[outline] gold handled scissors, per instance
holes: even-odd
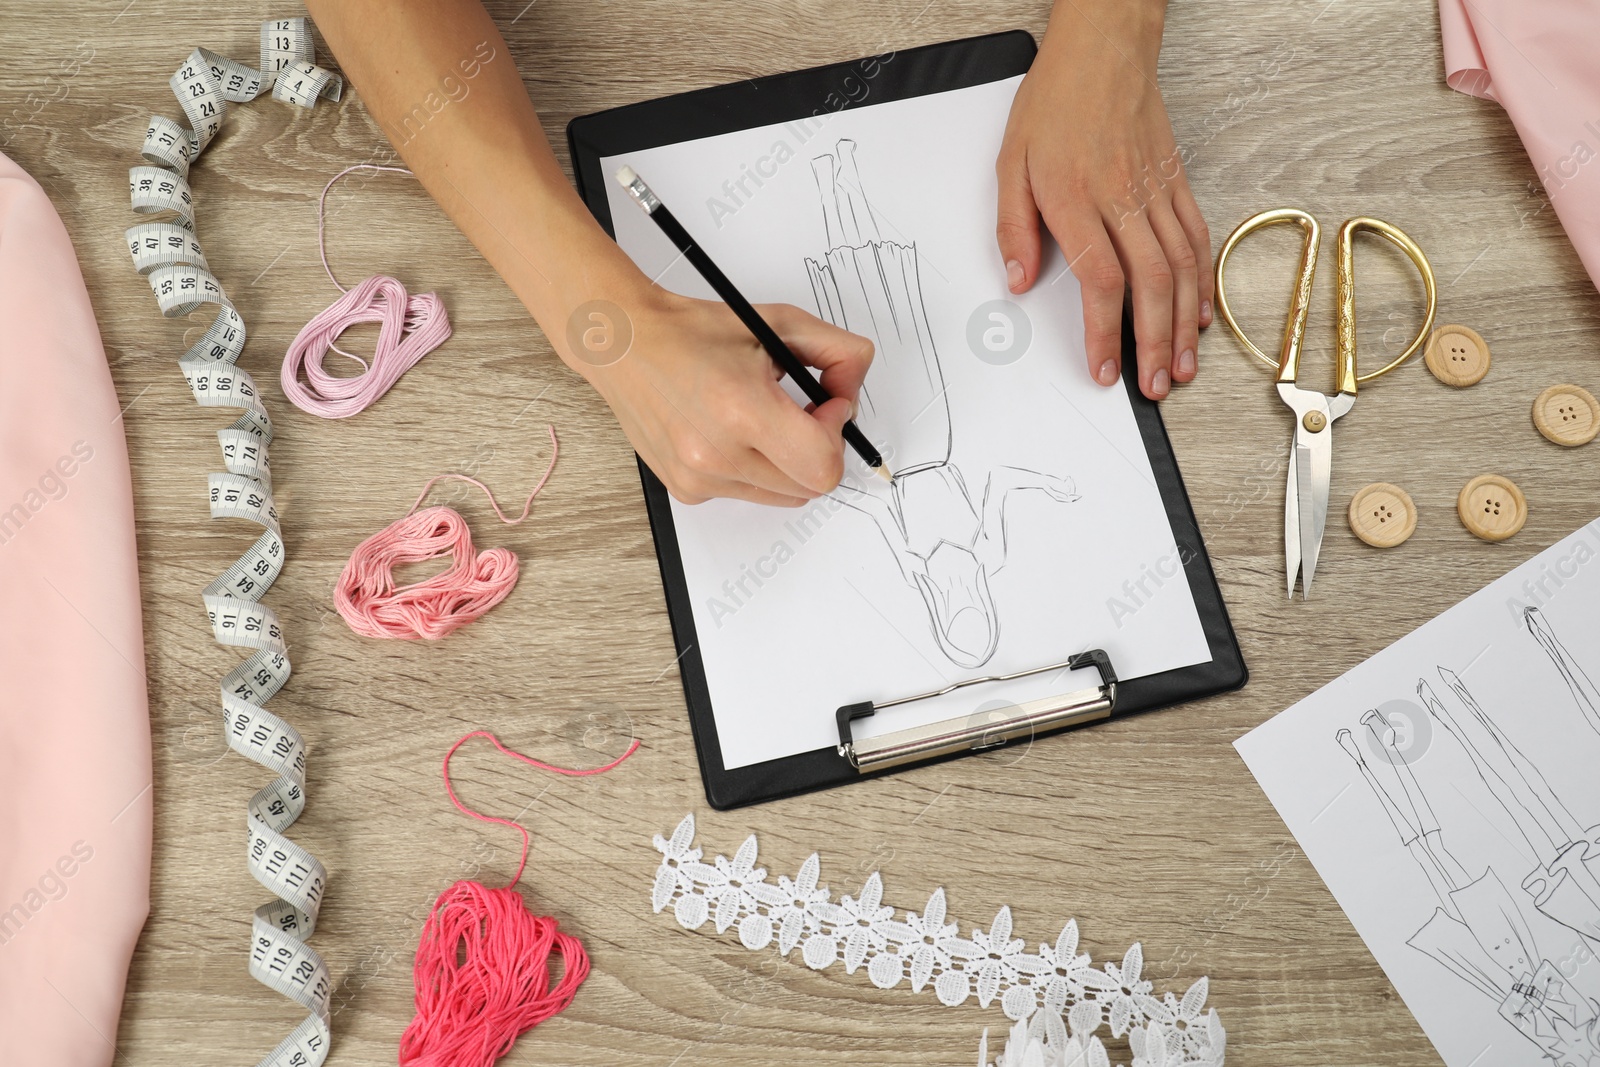
[[[1435,317],[1437,298],[1435,279],[1427,257],[1416,243],[1400,229],[1376,218],[1360,217],[1347,220],[1338,230],[1336,250],[1336,394],[1329,395],[1297,386],[1301,346],[1303,342],[1320,243],[1320,225],[1312,215],[1294,208],[1275,208],[1245,220],[1225,241],[1216,259],[1216,303],[1222,317],[1251,354],[1277,370],[1276,387],[1282,401],[1295,413],[1287,480],[1284,533],[1288,594],[1292,600],[1297,578],[1301,579],[1303,597],[1309,594],[1326,525],[1331,477],[1332,423],[1352,409],[1359,384],[1376,379],[1405,363],[1427,340]],[[1420,272],[1426,292],[1426,313],[1417,335],[1400,355],[1376,371],[1358,375],[1357,358],[1353,241],[1359,231],[1375,233],[1401,248]],[[1293,222],[1304,231],[1304,245],[1277,360],[1269,357],[1247,337],[1233,316],[1226,294],[1224,272],[1229,256],[1244,237],[1267,226]]]

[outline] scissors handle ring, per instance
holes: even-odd
[[[1430,263],[1420,247],[1400,229],[1375,217],[1356,217],[1345,222],[1339,230],[1337,254],[1337,366],[1339,391],[1354,395],[1357,384],[1371,381],[1401,366],[1422,347],[1430,333],[1437,309],[1436,282]],[[1321,228],[1311,214],[1290,207],[1266,210],[1242,222],[1227,238],[1218,253],[1215,272],[1217,310],[1250,353],[1277,371],[1279,383],[1295,382],[1318,255]],[[1421,275],[1426,295],[1426,311],[1418,333],[1398,357],[1379,369],[1359,376],[1356,371],[1353,237],[1358,231],[1372,232],[1390,241],[1406,254]],[[1267,226],[1291,222],[1301,226],[1306,236],[1277,361],[1254,344],[1237,322],[1228,301],[1225,280],[1225,265],[1237,245],[1248,235]]]
[[[1408,360],[1425,344],[1434,323],[1437,307],[1436,280],[1430,263],[1422,249],[1402,230],[1382,220],[1370,217],[1357,217],[1344,222],[1339,232],[1338,272],[1338,324],[1340,349],[1349,352],[1349,373],[1355,374],[1355,333],[1353,237],[1357,231],[1366,231],[1384,237],[1406,254],[1418,271],[1425,288],[1426,310],[1419,330],[1407,347],[1391,362],[1379,369],[1353,378],[1354,383],[1368,382],[1392,371]],[[1341,367],[1341,378],[1347,372]]]
[[[1303,337],[1320,241],[1320,227],[1316,219],[1308,213],[1294,208],[1276,208],[1261,212],[1245,220],[1227,238],[1218,252],[1215,269],[1217,310],[1241,343],[1258,359],[1279,372],[1279,380],[1293,382],[1297,373],[1299,350]],[[1286,321],[1280,358],[1274,359],[1255,345],[1235,319],[1227,295],[1224,270],[1232,252],[1245,237],[1265,227],[1288,222],[1299,224],[1305,233],[1301,264],[1291,296],[1290,311]]]

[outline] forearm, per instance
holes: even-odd
[[[573,308],[600,293],[615,293],[638,284],[641,274],[594,221],[561,170],[503,38],[479,0],[309,0],[308,10],[368,109],[418,179],[515,292],[569,364],[564,325]]]
[[[1167,0],[1055,0],[1042,48],[1063,53],[1092,53],[1109,48],[1113,49],[1134,66],[1153,84],[1155,80],[1167,4]]]

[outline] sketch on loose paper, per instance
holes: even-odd
[[[1080,499],[1071,478],[1014,466],[999,466],[985,473],[976,501],[963,471],[951,461],[952,427],[945,380],[926,315],[916,243],[884,239],[860,178],[853,139],[840,139],[832,152],[811,159],[829,247],[821,258],[804,260],[820,317],[874,341],[875,356],[859,401],[866,416],[901,428],[889,463],[897,481],[886,495],[843,484],[832,496],[874,520],[907,583],[921,595],[936,644],[951,662],[968,669],[982,666],[995,654],[1001,635],[1000,619],[988,579],[1005,565],[1006,551],[1005,507],[1012,492],[1035,489],[1064,504]]]
[[[1432,888],[1438,903],[1405,944],[1437,962],[1493,1005],[1493,1010],[1555,1065],[1600,1065],[1600,1004],[1571,983],[1575,968],[1568,945],[1540,947],[1530,924],[1529,908],[1600,948],[1600,810],[1580,818],[1559,795],[1542,768],[1512,741],[1496,718],[1524,709],[1484,707],[1458,674],[1442,665],[1436,670],[1446,692],[1442,695],[1428,678],[1418,678],[1415,692],[1427,722],[1460,745],[1477,776],[1462,790],[1469,804],[1492,802],[1508,816],[1518,835],[1517,852],[1534,858],[1531,870],[1468,869],[1450,848],[1477,827],[1441,825],[1429,794],[1463,784],[1431,780],[1403,752],[1391,720],[1374,708],[1360,716],[1364,745],[1349,726],[1338,728],[1333,739],[1353,762]],[[1590,678],[1565,647],[1536,606],[1522,613],[1527,629],[1563,680],[1588,726],[1600,735],[1600,696]],[[1529,686],[1528,699],[1537,699],[1540,687]]]
[[[1549,547],[1237,740],[1238,751],[1448,1067],[1600,1067],[1600,687],[1600,519]]]

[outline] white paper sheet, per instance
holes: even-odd
[[[1237,741],[1237,749],[1449,1067],[1517,1067],[1600,1062],[1600,694],[1600,529],[1598,520],[1523,565]]]
[[[673,510],[724,759],[730,769],[836,744],[833,710],[842,704],[925,692],[956,680],[1042,666],[1088,647],[1104,647],[1125,679],[1207,661],[1210,653],[1125,391],[1095,386],[1085,367],[1078,285],[1052,246],[1035,291],[1010,299],[994,238],[995,160],[1016,79],[607,158],[604,171],[631,164],[753,303],[788,302],[874,338],[877,348],[860,422],[900,476],[900,500],[852,458],[846,488],[798,512],[723,500]],[[606,183],[618,241],[645,272],[673,291],[709,298],[714,294],[616,182]],[[1093,680],[1080,674],[983,687],[881,713],[857,732],[868,735],[1081,688]]]

